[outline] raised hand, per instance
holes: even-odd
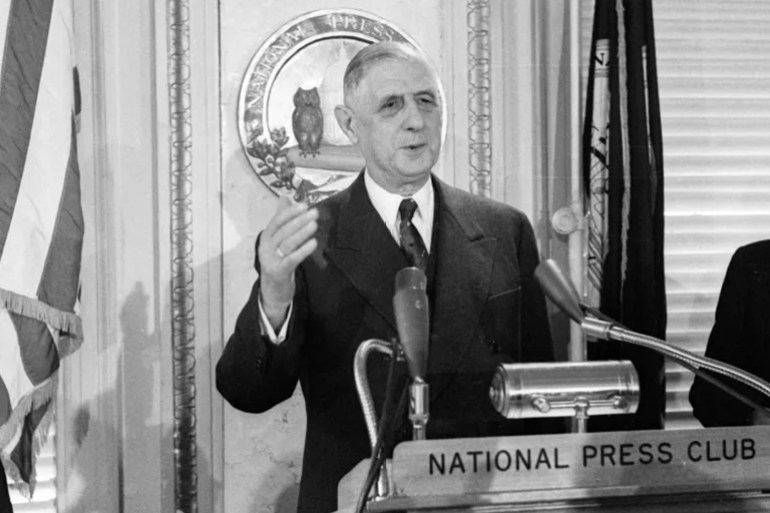
[[[303,203],[297,203],[285,197],[280,197],[277,211],[261,234],[258,249],[258,256],[260,267],[260,293],[263,308],[274,329],[285,321],[287,311],[295,292],[295,271],[298,265],[316,249],[318,243],[314,237],[317,229],[318,210]]]

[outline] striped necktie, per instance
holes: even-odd
[[[401,203],[399,207],[400,222],[399,223],[399,239],[402,250],[406,256],[410,266],[417,267],[426,272],[428,252],[422,239],[417,229],[412,223],[412,218],[417,208],[416,202],[410,198],[406,198]]]

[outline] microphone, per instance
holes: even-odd
[[[407,267],[402,269],[396,274],[395,283],[396,291],[393,300],[393,304],[400,344],[403,348],[412,379],[424,379],[427,369],[429,329],[429,317],[428,302],[426,290],[427,278],[421,270],[415,267]]]
[[[429,416],[428,408],[429,396],[429,389],[425,379],[427,371],[429,340],[429,310],[426,290],[427,279],[423,271],[415,267],[402,268],[396,275],[395,282],[396,291],[393,300],[393,305],[400,345],[402,347],[412,381],[410,385],[410,406],[409,417],[413,425],[413,440],[424,440],[426,426]]]
[[[393,345],[379,339],[369,339],[359,345],[354,358],[354,379],[363,411],[372,448],[372,457],[369,470],[359,496],[355,511],[362,511],[372,487],[377,480],[374,497],[384,498],[390,494],[388,473],[384,463],[385,454],[383,434],[389,424],[386,415],[389,394],[392,389],[391,380],[398,352]],[[425,275],[419,268],[408,267],[401,270],[396,274],[393,304],[401,350],[406,359],[412,381],[409,388],[410,396],[410,419],[413,425],[413,439],[425,439],[425,429],[428,419],[428,386],[424,379],[427,372],[429,325],[428,303],[426,291],[427,280]],[[368,384],[367,363],[369,354],[374,351],[391,355],[391,368],[386,389],[386,399],[381,420],[378,427],[374,401]],[[401,409],[402,396],[397,412]]]
[[[555,304],[572,320],[578,324],[582,324],[585,317],[581,308],[579,295],[571,281],[566,278],[561,270],[553,260],[549,259],[538,265],[534,272],[534,276],[538,281],[547,297]]]

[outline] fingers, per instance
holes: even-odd
[[[288,219],[274,231],[271,238],[274,243],[279,256],[288,256],[294,252],[311,237],[314,235],[317,229],[317,221],[318,213],[316,209],[309,209],[305,208],[297,211],[295,216]]]
[[[282,197],[279,201],[278,210],[266,227],[260,239],[259,255],[262,272],[275,279],[287,278],[306,257],[310,255],[317,245],[313,238],[317,230],[318,211],[303,203],[297,203]]]
[[[278,207],[276,212],[268,224],[265,229],[265,234],[269,236],[273,236],[277,230],[281,229],[286,223],[291,221],[300,215],[308,211],[309,209],[307,204],[302,202],[294,202],[286,197],[280,197],[278,203]]]
[[[313,253],[317,247],[317,241],[315,238],[311,238],[305,241],[302,245],[285,257],[286,263],[294,270],[302,261]]]
[[[279,230],[275,234],[274,239],[276,241],[276,252],[279,257],[291,257],[291,261],[295,260],[294,253],[308,241],[315,233],[317,229],[317,211],[312,210],[286,224]],[[301,262],[303,258],[296,263]]]
[[[293,296],[295,287],[294,273],[298,265],[316,249],[318,244],[314,237],[318,227],[317,223],[318,213],[317,209],[309,208],[307,204],[294,202],[282,196],[279,200],[278,209],[261,235],[258,251],[261,285],[260,290],[262,305],[268,313],[269,319],[273,322],[270,312],[275,313],[276,319],[283,316]]]

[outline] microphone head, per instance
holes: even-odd
[[[583,312],[580,306],[580,297],[573,284],[562,272],[556,263],[553,259],[548,259],[538,265],[534,272],[535,277],[538,281],[547,297],[554,303],[569,317],[576,323],[581,324],[584,318]]]
[[[416,289],[425,292],[427,288],[427,278],[424,272],[420,269],[416,267],[405,267],[397,272],[395,278],[395,289],[397,294],[400,290],[411,289]]]
[[[397,272],[395,280],[395,294],[393,300],[393,304],[399,340],[405,355],[411,378],[424,380],[427,373],[429,330],[429,319],[428,300],[426,291],[427,279],[424,272],[415,267],[407,267]]]

